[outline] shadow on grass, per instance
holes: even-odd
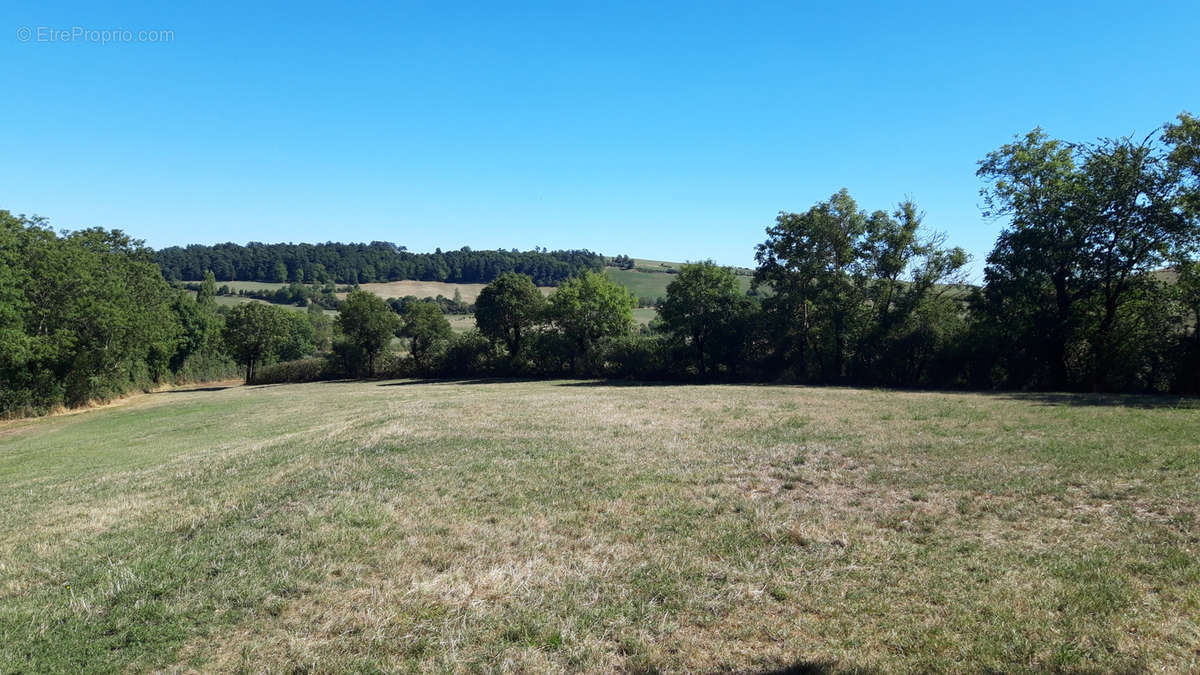
[[[445,379],[435,378],[417,379],[383,382],[375,385],[381,387],[390,387],[424,385],[470,385],[536,382],[541,380],[534,378],[527,379],[523,378],[498,378],[451,378]]]
[[[595,388],[697,386],[713,386],[730,385],[748,387],[858,389],[904,393],[976,394],[1046,406],[1097,407],[1120,407],[1140,409],[1200,409],[1200,397],[1146,394],[1102,394],[1055,392],[1018,392],[976,391],[960,389],[916,389],[900,388],[880,389],[863,386],[742,381],[712,380],[706,381],[690,380],[656,380],[588,379],[556,381],[561,378],[481,377],[462,378],[419,378],[380,382],[377,386],[388,387],[423,385],[468,385],[549,382],[558,387]],[[341,379],[326,382],[367,381]]]
[[[223,386],[202,387],[179,389],[172,389],[159,391],[152,393],[159,394],[175,394],[199,392],[212,392],[221,391],[232,388],[235,385],[227,385]]]
[[[496,377],[494,378],[456,378],[442,379],[438,378],[412,379],[384,382],[377,385],[383,387],[426,385],[467,385],[490,384],[555,382],[552,386],[563,387],[648,387],[677,386],[701,384],[720,384],[714,383],[658,381],[608,380],[582,380],[556,381],[552,378],[538,378]],[[757,383],[736,383],[744,386],[753,385]]]
[[[1095,407],[1119,407],[1143,409],[1200,409],[1200,399],[1192,397],[1140,394],[1102,394],[1031,392],[1007,392],[994,394],[999,397],[1046,406]]]
[[[839,666],[836,662],[816,661],[800,661],[793,664],[774,669],[770,669],[763,671],[756,671],[761,675],[824,675],[834,673],[848,673],[865,675],[869,673],[876,673],[880,671],[851,666]]]
[[[715,384],[711,382],[689,381],[647,381],[631,380],[603,379],[601,380],[576,380],[558,383],[554,386],[565,387],[652,387],[675,386],[686,386]],[[755,383],[738,383],[745,385],[751,385]]]

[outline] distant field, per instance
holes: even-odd
[[[393,381],[324,383],[163,392],[107,409],[0,425],[0,672],[257,671],[752,672],[794,667],[794,672],[1197,672],[1200,668],[1200,408],[1167,398],[930,393],[764,386],[624,386],[578,381],[433,383]]]
[[[457,333],[461,333],[466,332],[476,327],[474,314],[448,314],[446,316],[453,330]]]
[[[254,298],[239,296],[216,296],[215,301],[217,305],[230,307],[250,302],[268,304],[290,310],[300,312],[308,312],[307,307],[301,307],[290,304],[277,304]],[[323,309],[322,311],[328,315],[337,315],[336,310],[331,310]]]
[[[440,295],[453,299],[455,291],[459,291],[464,301],[473,303],[485,284],[457,284],[427,281],[396,281],[397,282],[361,284],[360,288],[385,298],[412,296],[423,298],[432,298]],[[239,290],[268,291],[272,292],[289,284],[240,281],[229,282],[218,282],[217,286],[227,285],[236,292]],[[542,292],[547,295],[553,291],[553,287],[541,287]],[[346,293],[339,293],[338,297],[344,297]]]
[[[634,308],[633,313],[635,322],[642,325],[648,325],[657,315],[657,310],[651,306],[647,308]]]
[[[465,332],[476,327],[474,314],[460,315],[454,315],[448,314],[446,316],[455,332]],[[637,324],[646,325],[657,315],[657,311],[653,308],[634,308],[633,313],[634,319]]]
[[[624,286],[639,297],[653,298],[666,297],[668,284],[677,277],[676,275],[663,272],[648,272],[637,269],[623,270],[612,267],[605,267],[605,273],[609,279]],[[737,279],[742,290],[746,292],[750,288],[751,277],[740,274]]]
[[[670,269],[677,269],[685,263],[681,262],[664,261],[648,259],[634,258],[634,269],[650,272],[665,272]],[[734,267],[735,273],[741,276],[753,276],[754,269],[746,268]]]
[[[272,292],[289,284],[247,281],[229,281],[221,282],[219,281],[215,283],[219,289],[222,286],[227,286],[236,292],[240,290],[253,291],[270,291]]]
[[[474,314],[447,314],[446,317],[455,332],[461,333],[475,328]],[[218,296],[214,299],[218,305],[227,306],[234,306],[245,303],[252,302],[272,304],[262,300],[240,296]],[[649,323],[657,314],[655,308],[638,308],[633,311],[635,322],[644,325]],[[290,310],[301,312],[306,312],[308,308],[303,308],[290,304],[285,305],[274,305]],[[338,312],[335,310],[322,310],[328,315],[335,316]]]
[[[605,267],[605,274],[614,281],[623,285],[639,297],[657,298],[666,296],[666,287],[676,275],[666,273],[667,268],[676,269],[683,263],[635,259],[636,268],[632,270],[620,270],[610,267]],[[414,296],[424,298],[440,295],[453,299],[456,289],[464,301],[473,303],[485,284],[458,284],[424,281],[395,281],[397,282],[362,284],[361,288],[384,298]],[[274,291],[287,284],[241,281],[218,282],[218,286],[227,285],[234,290]],[[750,277],[739,273],[738,280],[743,291],[748,290],[750,285]],[[541,287],[542,292],[547,296],[554,291],[554,287]],[[340,293],[338,297],[344,297],[345,293]]]
[[[487,284],[455,284],[439,282],[415,281],[397,281],[384,283],[361,284],[360,288],[385,298],[415,296],[420,298],[442,296],[453,299],[456,288],[460,292],[462,299],[469,303],[474,303],[480,292]],[[543,294],[548,295],[553,291],[553,287],[540,287]]]

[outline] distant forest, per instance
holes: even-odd
[[[467,247],[454,251],[427,253],[413,253],[396,244],[376,241],[371,243],[267,244],[252,242],[245,245],[230,243],[165,248],[156,253],[155,258],[165,278],[171,281],[201,281],[210,270],[218,281],[240,281],[356,284],[409,280],[434,281],[454,283],[488,283],[507,271],[529,276],[537,285],[552,286],[584,271],[599,271],[603,266],[603,256],[587,250],[548,251],[543,249],[534,251],[472,250]]]

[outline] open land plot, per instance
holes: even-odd
[[[918,672],[967,670],[1192,671],[1200,667],[1200,412],[1192,402],[1161,398],[921,393],[771,386],[621,386],[599,382],[435,382],[391,381],[215,388],[148,394],[119,407],[0,425],[0,671],[199,669],[642,671],[766,670],[790,666]]]
[[[233,307],[242,304],[256,302],[275,306],[298,312],[307,312],[308,308],[299,306],[292,304],[280,304],[270,303],[264,300],[243,296],[215,296],[214,300],[217,305]],[[323,313],[330,315],[337,315],[336,310],[332,310],[322,309]]]
[[[638,269],[623,270],[608,266],[605,270],[606,276],[614,282],[622,285],[638,297],[654,299],[659,298],[665,298],[667,294],[667,287],[677,276],[664,271],[649,272]],[[752,279],[748,276],[738,274],[736,278],[740,287],[743,292],[749,290]]]
[[[384,298],[415,296],[421,298],[431,298],[441,295],[448,298],[453,298],[456,290],[460,293],[462,300],[473,304],[486,284],[460,284],[426,281],[393,281],[395,282],[361,284],[360,288]],[[539,287],[544,295],[548,295],[555,289],[552,287]],[[338,296],[343,298],[345,293]]]

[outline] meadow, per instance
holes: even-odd
[[[459,290],[460,295],[465,302],[474,302],[484,284],[452,284],[436,282],[400,281],[377,284],[362,284],[361,288],[384,298],[402,297],[412,295],[423,298],[441,296],[453,298],[455,290]],[[461,333],[475,328],[474,314],[448,314],[447,318],[455,332]],[[286,285],[258,282],[224,282],[235,290],[275,290]],[[652,307],[633,309],[633,317],[636,325],[648,325],[657,315],[657,311]],[[216,296],[215,300],[218,305],[233,306],[249,302],[257,302],[266,303],[267,301],[241,296]],[[295,311],[306,312],[306,308],[293,305],[277,305]],[[547,295],[554,291],[553,287],[543,287],[539,289]],[[323,310],[327,315],[336,316],[337,310]],[[609,269],[609,272],[622,273],[626,271]],[[669,280],[674,276],[663,274],[661,276]],[[660,285],[665,293],[666,282]],[[346,294],[339,292],[338,296],[344,298]]]
[[[0,671],[249,670],[760,671],[796,666],[831,672],[1196,670],[1200,665],[1200,446],[1200,411],[1193,402],[1161,398],[923,393],[777,386],[632,386],[588,381],[464,382],[370,381],[164,391],[81,413],[6,423],[0,437]]]
[[[666,271],[669,269],[678,269],[683,263],[673,263],[635,259],[635,268],[627,270],[610,267],[605,267],[605,275],[611,280],[622,285],[639,298],[657,299],[667,297],[667,287],[677,276]],[[740,288],[744,291],[749,290],[752,277],[739,271],[736,278]]]

